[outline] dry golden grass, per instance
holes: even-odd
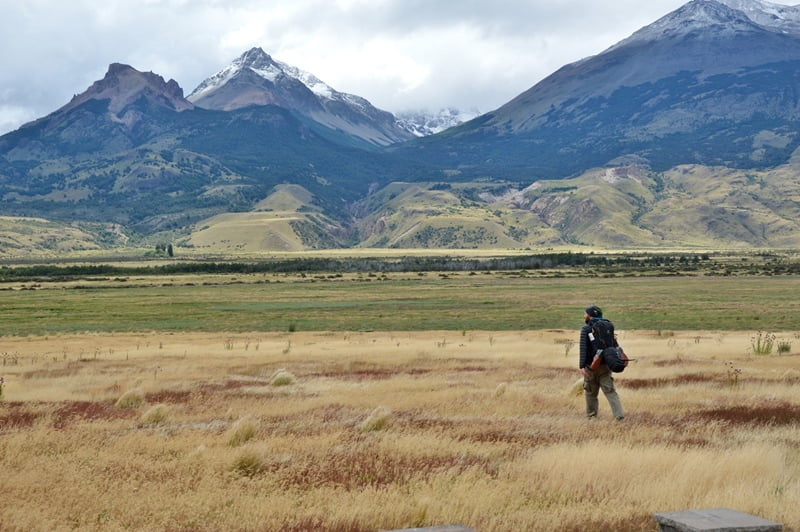
[[[723,506],[782,522],[788,531],[800,528],[800,418],[798,355],[756,357],[749,353],[751,332],[622,333],[622,343],[636,361],[616,380],[628,418],[614,423],[602,397],[600,418],[592,423],[583,418],[583,398],[570,392],[577,377],[575,331],[449,332],[405,333],[182,334],[92,335],[3,338],[5,384],[0,409],[0,530],[309,530],[364,531],[461,523],[483,532],[518,530],[655,530],[654,512]],[[144,397],[142,404],[121,408],[116,402],[128,393]],[[293,376],[293,382],[277,387],[271,381],[281,370]]]

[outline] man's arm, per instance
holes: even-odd
[[[581,329],[579,343],[580,348],[579,361],[579,368],[582,369],[589,366],[591,362],[589,353],[591,346],[588,335],[590,328],[588,325],[584,325]]]

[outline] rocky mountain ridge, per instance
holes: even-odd
[[[362,97],[337,91],[320,80],[314,75],[274,59],[260,48],[254,48],[244,53],[230,65],[201,83],[187,98],[201,108],[230,111],[253,105],[274,105],[297,112],[329,128],[342,131],[375,145],[381,146],[409,140],[413,136],[397,125],[394,115],[376,108]]]
[[[558,178],[612,162],[621,157],[636,157],[661,170],[683,163],[762,168],[783,163],[800,144],[800,99],[800,35],[788,32],[799,9],[783,6],[784,22],[766,26],[753,21],[747,13],[759,12],[758,20],[769,17],[764,2],[740,0],[750,10],[737,10],[718,0],[694,0],[597,55],[565,66],[506,104],[448,133],[400,149],[423,159],[473,175],[497,175],[495,168],[514,169],[514,174],[542,178]],[[759,140],[771,135],[781,141],[764,145]]]
[[[566,66],[496,110],[431,136],[386,145],[397,126],[392,115],[365,122],[372,111],[360,99],[338,93],[315,78],[278,63],[259,49],[250,50],[186,98],[176,82],[114,63],[104,77],[57,111],[0,138],[0,215],[88,223],[87,227],[112,227],[131,242],[168,237],[185,245],[209,250],[322,249],[337,247],[524,247],[566,245],[627,247],[692,246],[797,246],[800,214],[796,155],[800,146],[800,37],[793,31],[798,11],[754,0],[695,0],[596,56]]]

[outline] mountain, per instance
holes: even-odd
[[[162,77],[151,72],[143,73],[138,71],[127,65],[113,63],[109,67],[105,77],[91,85],[84,93],[77,95],[65,106],[61,108],[58,112],[63,114],[90,100],[109,100],[108,110],[125,122],[124,116],[120,116],[121,112],[141,98],[146,98],[158,105],[178,112],[191,109],[195,106],[184,98],[183,91],[176,81],[171,79],[166,83]]]
[[[227,67],[204,81],[188,96],[188,100],[202,108],[229,111],[255,105],[275,105],[295,112],[329,128],[346,133],[374,145],[382,146],[410,139],[412,135],[397,125],[395,118],[391,113],[377,109],[364,98],[335,90],[311,74],[272,58],[260,48],[253,48],[243,54]]]
[[[16,131],[0,137],[0,152],[7,161],[28,160],[36,161],[46,157],[56,157],[64,155],[88,154],[94,156],[132,148],[145,139],[161,132],[160,116],[171,113],[175,114],[193,109],[194,105],[183,97],[183,91],[174,80],[165,81],[162,77],[150,72],[140,72],[129,66],[115,63],[110,65],[104,78],[94,83],[84,92],[73,97],[69,103],[47,116],[24,125]]]
[[[800,247],[800,9],[751,0],[694,0],[601,53],[566,66],[496,110],[430,136],[384,146],[398,126],[394,117],[364,104],[365,100],[338,93],[309,75],[275,61],[256,48],[185,98],[177,82],[121,64],[111,64],[106,75],[57,111],[0,137],[0,214],[0,253],[98,248],[168,240],[203,252],[324,249],[340,247],[449,248],[523,248],[575,245],[620,248]],[[404,117],[425,124],[424,117]],[[451,111],[444,118],[461,118]]]
[[[417,137],[423,137],[439,133],[447,129],[458,126],[480,115],[478,111],[467,112],[452,108],[445,108],[436,112],[432,112],[423,110],[413,111],[407,111],[396,113],[397,121],[399,126]]]
[[[129,233],[149,234],[164,231],[185,230],[195,222],[223,212],[246,212],[272,193],[275,186],[290,182],[306,188],[330,217],[347,218],[347,205],[365,195],[376,182],[389,182],[389,175],[404,171],[396,164],[373,152],[352,147],[350,137],[335,133],[286,109],[273,105],[251,106],[229,111],[203,110],[182,97],[183,92],[176,82],[123,65],[112,64],[105,76],[56,112],[0,137],[0,195],[3,215],[37,217],[63,221],[80,220],[124,225]]]
[[[626,157],[663,170],[679,164],[702,164],[743,168],[765,168],[786,162],[800,142],[800,8],[749,0],[694,0],[597,55],[565,66],[503,106],[464,125],[399,149],[404,155],[459,170],[461,177],[488,175],[522,181],[567,176]]]

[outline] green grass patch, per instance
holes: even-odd
[[[800,301],[795,296],[800,279],[793,276],[771,277],[689,277],[579,278],[559,279],[494,275],[464,276],[431,276],[368,282],[338,279],[322,282],[249,283],[186,286],[100,287],[89,290],[49,289],[4,291],[0,335],[36,335],[73,332],[189,331],[285,331],[291,329],[307,331],[400,330],[502,330],[574,328],[581,323],[584,307],[597,303],[620,329],[682,330],[760,330],[781,331],[797,329],[794,317],[800,310]]]

